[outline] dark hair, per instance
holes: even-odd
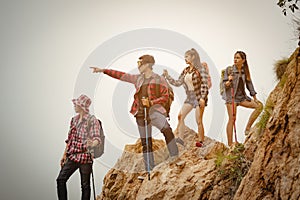
[[[242,51],[238,51],[234,54],[237,55],[235,54],[239,54],[244,61],[245,59],[244,65],[243,65],[246,77],[246,78],[249,82],[251,79],[249,68],[247,61],[247,59],[246,54]]]

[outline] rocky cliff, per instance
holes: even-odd
[[[151,173],[150,180],[146,178],[142,180],[137,176],[147,177],[144,168],[141,144],[139,140],[134,144],[126,146],[122,155],[114,166],[104,178],[102,192],[97,199],[186,199],[237,199],[241,200],[256,199],[300,199],[300,181],[299,177],[300,163],[300,64],[298,64],[299,48],[291,57],[284,73],[280,81],[268,98],[267,102],[260,120],[252,129],[244,144],[236,144],[229,149],[223,144],[207,137],[202,148],[194,147],[196,133],[187,127],[183,137],[186,146],[179,145],[180,151],[179,158],[170,161],[164,141],[154,139],[153,144],[156,166]]]
[[[243,179],[234,199],[291,199],[295,200],[300,199],[300,181],[299,177],[300,171],[300,75],[300,56],[298,48],[290,58],[286,69],[280,81],[274,90],[270,95],[267,102],[269,108],[270,116],[265,128],[261,133],[252,133],[257,135],[252,137],[257,150],[250,153],[254,159],[248,172]]]

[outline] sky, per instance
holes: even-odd
[[[274,1],[247,0],[242,2],[237,0],[219,1],[187,0],[169,1],[151,1],[137,0],[115,1],[91,0],[87,1],[73,0],[26,0],[0,0],[1,77],[0,81],[1,95],[0,109],[2,114],[1,121],[1,181],[0,193],[1,199],[56,199],[56,178],[60,169],[59,163],[65,146],[64,142],[66,138],[71,117],[75,115],[71,99],[85,92],[92,98],[91,112],[101,119],[106,135],[106,150],[104,156],[95,162],[94,167],[97,195],[101,192],[102,181],[104,176],[120,157],[125,144],[132,144],[137,140],[138,134],[134,119],[129,113],[134,89],[132,85],[120,82],[103,75],[90,73],[89,65],[96,65],[105,68],[116,69],[137,74],[136,65],[137,58],[146,53],[154,55],[156,59],[154,70],[159,73],[166,68],[175,78],[185,66],[183,58],[184,52],[190,48],[196,48],[202,60],[208,62],[212,76],[213,87],[210,92],[208,105],[204,114],[204,124],[207,136],[226,144],[225,127],[227,116],[224,104],[219,95],[219,73],[221,69],[233,63],[233,55],[238,49],[246,52],[252,78],[257,93],[257,98],[264,102],[276,84],[276,79],[272,69],[275,61],[291,55],[297,47],[297,38],[290,12],[286,18]],[[172,106],[170,124],[174,129],[177,124],[177,114],[185,98],[183,88],[174,88],[176,98]],[[80,199],[80,187],[79,174],[77,171],[68,182],[69,199]],[[244,126],[251,112],[247,109],[239,108],[237,124],[239,141],[243,142],[244,138],[243,134]],[[197,130],[193,111],[185,121],[190,128]],[[154,138],[163,138],[157,129],[154,133]]]

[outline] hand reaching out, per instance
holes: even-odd
[[[96,73],[101,73],[105,71],[103,70],[105,69],[94,66],[89,67],[94,71],[91,72]]]
[[[165,68],[163,71],[163,75],[164,77],[168,76],[168,72]]]
[[[61,167],[62,168],[66,162],[67,157],[65,153],[60,161],[60,165]]]

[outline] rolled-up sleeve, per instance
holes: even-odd
[[[246,86],[249,91],[251,96],[253,96],[257,94],[254,88],[252,80],[246,80]]]
[[[71,130],[72,132],[74,127],[74,123],[73,120],[74,122],[74,117],[73,117],[70,122],[68,136],[66,140],[65,139],[65,143],[68,143],[69,141]]]

